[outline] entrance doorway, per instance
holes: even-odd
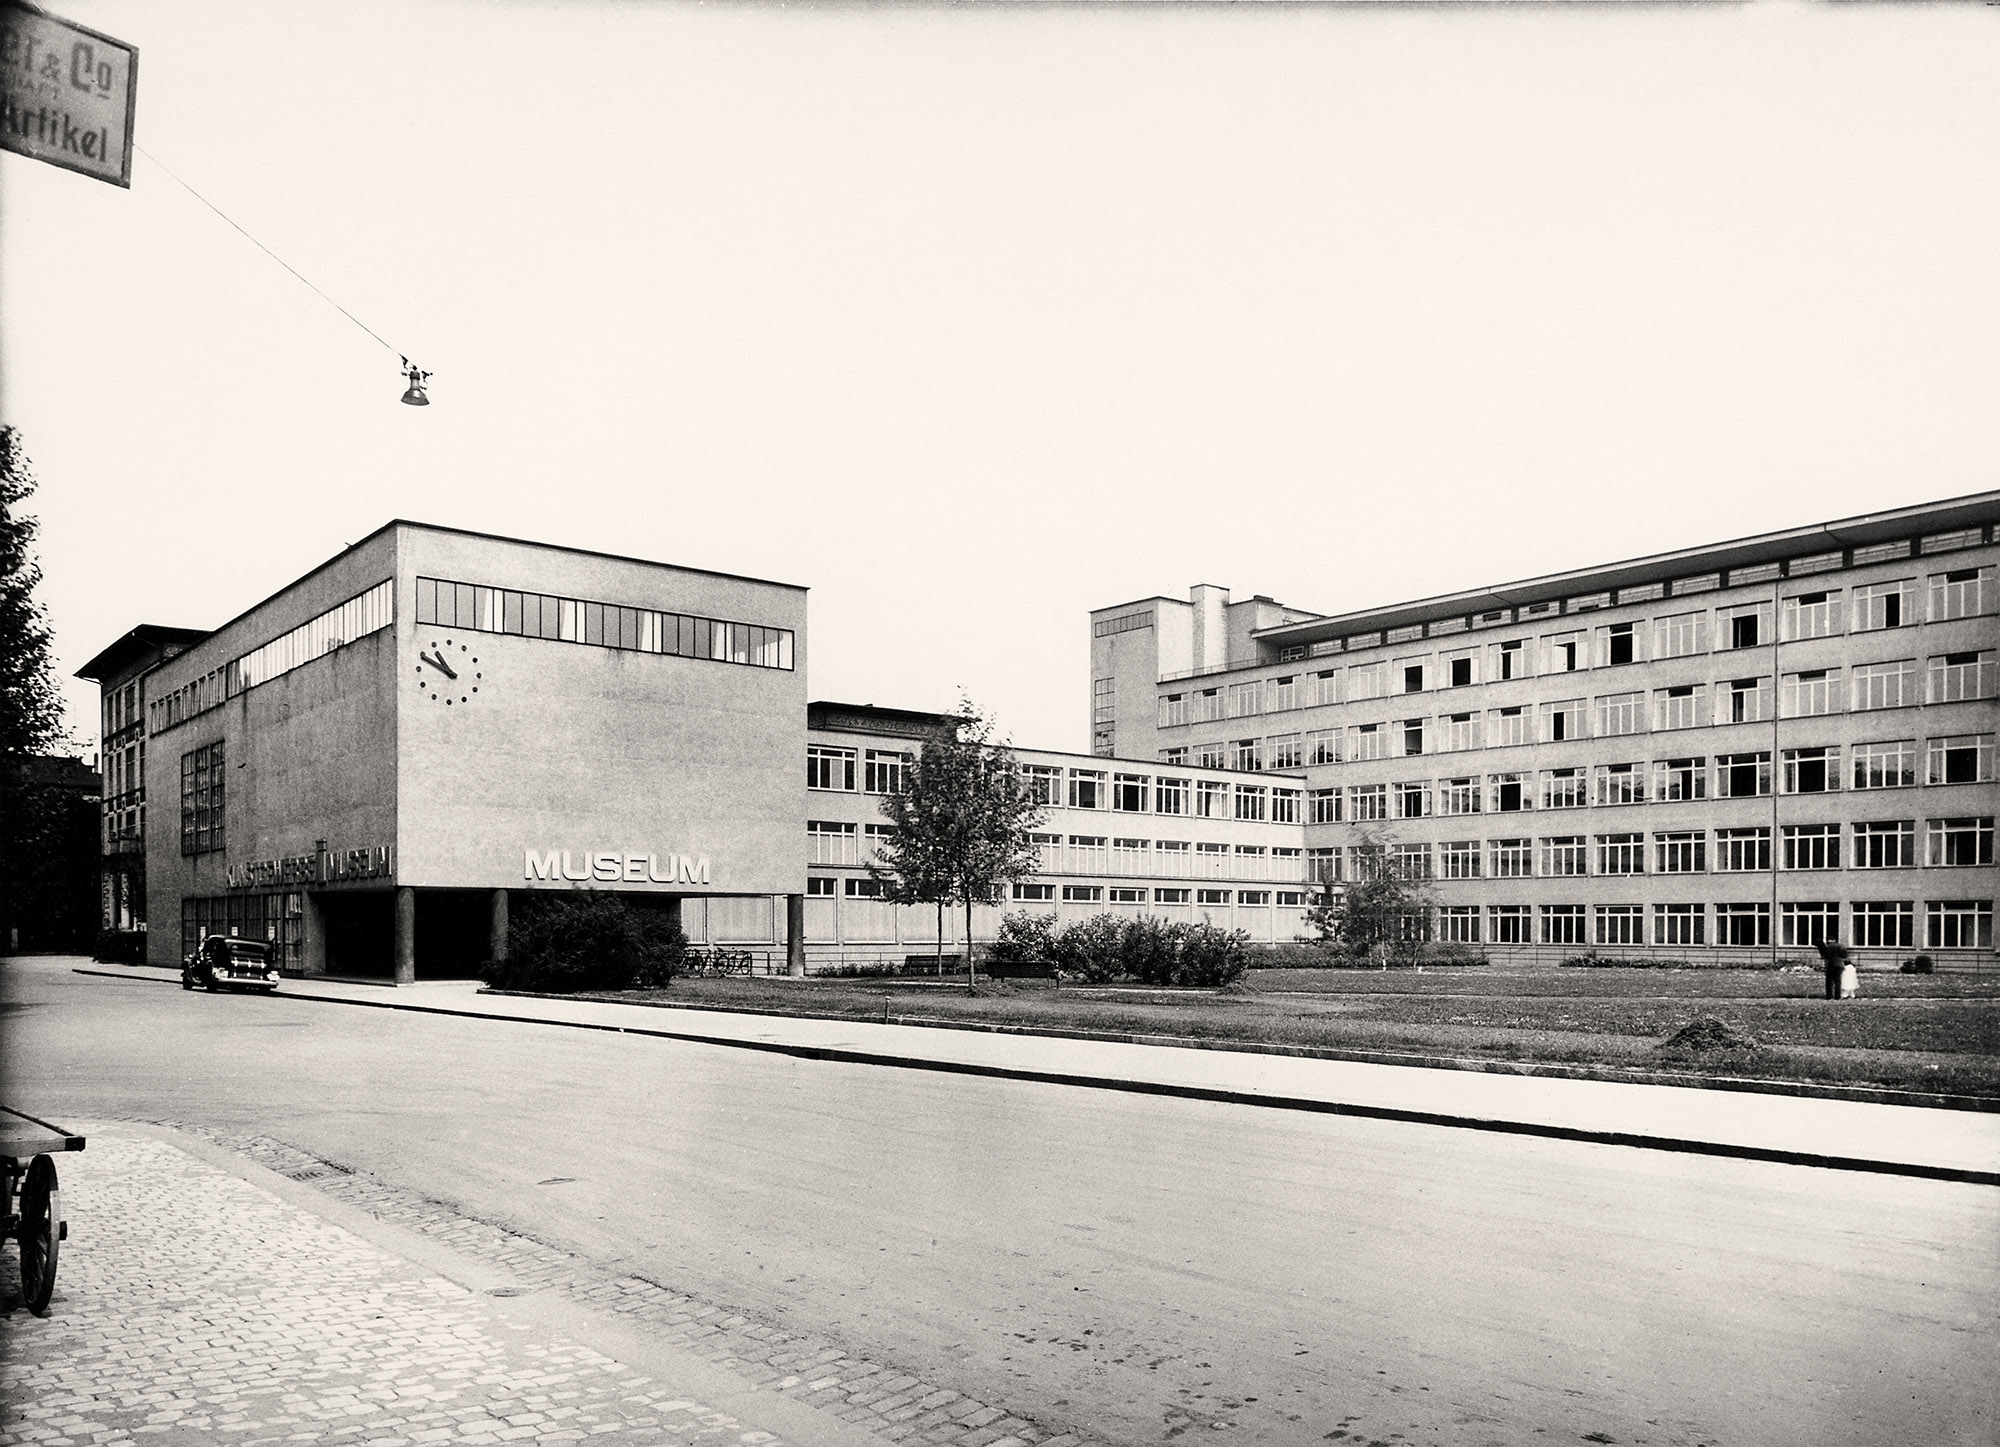
[[[415,973],[417,979],[460,979],[477,977],[489,953],[491,907],[489,890],[418,889],[415,894]]]
[[[323,893],[317,897],[325,932],[325,968],[328,975],[394,979],[394,894],[386,890],[348,893]]]

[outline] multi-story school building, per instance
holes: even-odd
[[[1350,613],[1324,616],[1202,584],[1183,599],[1152,597],[1092,612],[1092,745],[1202,778],[1217,770],[1302,772],[1307,783],[1302,837],[1311,879],[1338,882],[1379,867],[1428,884],[1438,939],[1495,947],[1796,950],[1833,936],[1870,952],[1992,952],[1995,893],[1995,785],[1998,493],[1989,493]]]

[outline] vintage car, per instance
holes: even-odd
[[[262,941],[215,935],[204,938],[198,948],[184,959],[181,981],[183,989],[191,990],[199,986],[211,990],[227,988],[245,988],[275,991],[280,977],[278,969],[270,962],[268,945]]]

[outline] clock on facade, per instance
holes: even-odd
[[[457,643],[451,638],[431,639],[427,646],[420,646],[415,664],[420,692],[430,700],[447,706],[467,704],[477,694],[483,677],[478,656],[470,654],[469,645]]]

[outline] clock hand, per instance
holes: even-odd
[[[456,679],[458,675],[449,665],[440,654],[436,656],[420,654],[422,660],[430,663],[444,673],[448,678]]]

